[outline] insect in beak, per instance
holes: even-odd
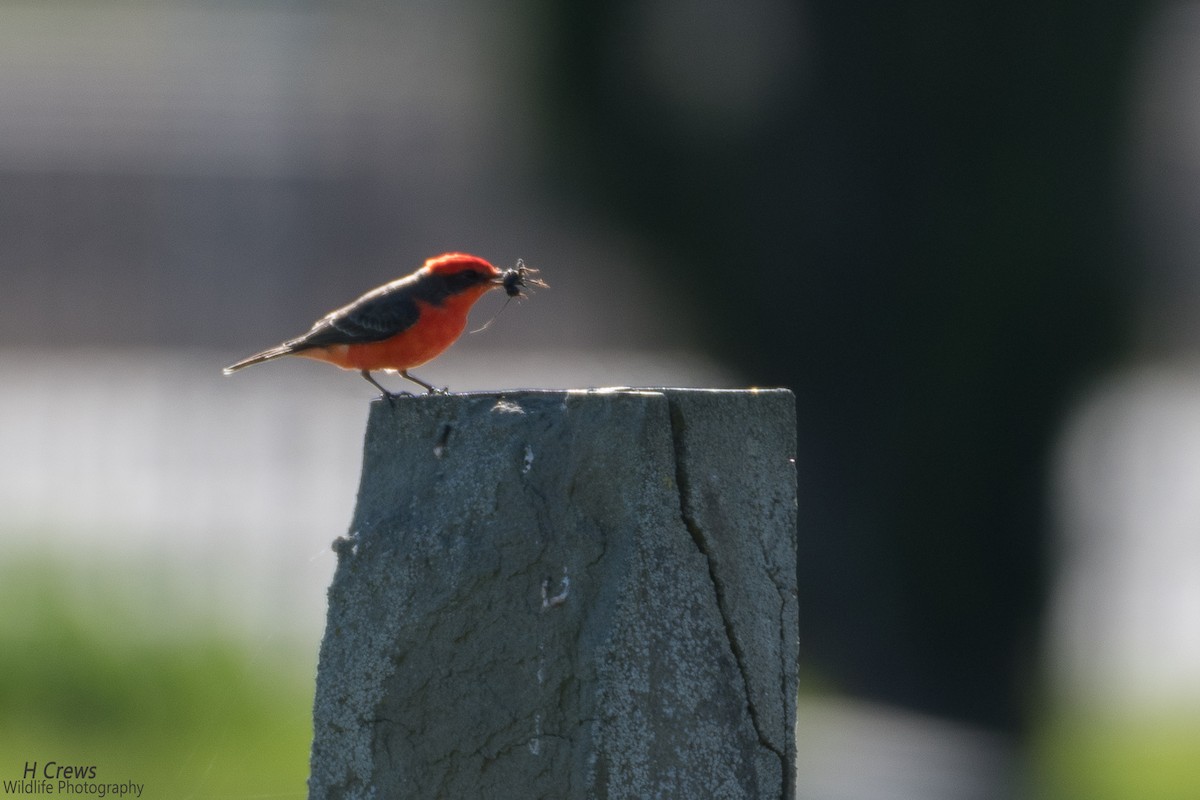
[[[531,287],[548,288],[548,284],[539,279],[531,277],[537,270],[526,266],[523,261],[519,259],[515,268],[504,271],[495,281],[504,288],[508,297],[519,297],[526,296],[521,289]]]

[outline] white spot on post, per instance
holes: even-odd
[[[561,605],[566,602],[570,591],[570,582],[567,567],[563,566],[563,576],[560,582],[560,591],[552,597],[549,593],[550,589],[550,579],[545,579],[542,584],[542,609],[544,610]]]

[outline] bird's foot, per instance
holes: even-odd
[[[405,397],[411,397],[415,396],[411,392],[403,391],[392,392],[390,391],[385,391],[380,395],[380,399],[386,399],[393,407],[398,399]]]
[[[406,370],[400,370],[399,374],[406,379],[424,388],[428,394],[448,394],[448,388],[439,388],[412,375]]]

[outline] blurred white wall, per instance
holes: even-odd
[[[1111,379],[1078,410],[1062,441],[1059,453],[1059,515],[1061,535],[1058,580],[1049,638],[1055,694],[1077,707],[1123,712],[1200,714],[1200,364],[1184,362],[1175,365],[1143,368]]]

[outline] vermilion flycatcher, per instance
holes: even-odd
[[[409,369],[427,363],[448,348],[464,332],[470,307],[489,290],[503,287],[510,296],[518,296],[526,284],[545,285],[527,275],[535,271],[518,262],[517,268],[503,272],[481,258],[461,253],[449,253],[430,259],[414,273],[371,290],[353,302],[324,316],[305,334],[225,367],[224,374],[290,354],[327,361],[345,369],[356,370],[387,397],[395,396],[377,382],[370,373],[375,370],[395,370],[405,378],[424,387],[431,394],[439,390],[409,373]]]

